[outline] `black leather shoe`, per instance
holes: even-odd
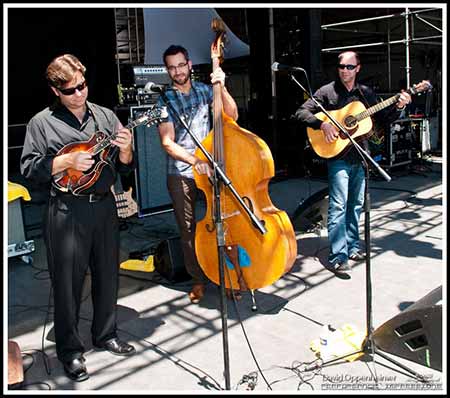
[[[80,382],[88,379],[89,375],[86,367],[84,363],[85,361],[83,357],[77,358],[69,361],[63,362],[63,367],[66,374],[69,378],[75,381]]]
[[[132,355],[136,352],[135,348],[131,345],[123,341],[122,341],[118,338],[114,338],[109,340],[100,345],[94,345],[98,348],[104,349],[111,353],[115,355],[124,356],[128,356]]]

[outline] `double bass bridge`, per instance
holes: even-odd
[[[222,218],[223,220],[228,219],[233,217],[238,216],[242,214],[238,209],[235,209],[235,210],[229,213],[222,213]]]

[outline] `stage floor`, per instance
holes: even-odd
[[[17,342],[23,355],[24,376],[23,389],[123,394],[200,394],[213,393],[225,388],[222,326],[218,287],[209,283],[204,301],[197,305],[191,304],[187,296],[191,281],[172,282],[161,277],[158,272],[121,271],[118,310],[119,336],[136,347],[136,355],[125,358],[93,350],[90,336],[92,313],[89,275],[85,286],[79,328],[86,346],[85,358],[90,377],[87,381],[76,383],[67,378],[56,356],[51,308],[49,304],[49,283],[45,250],[38,228],[34,237],[36,247],[31,265],[18,257],[9,259],[5,275],[8,292],[8,328],[4,338]],[[236,305],[228,300],[228,339],[230,382],[232,390],[253,389],[261,393],[287,394],[302,390],[309,393],[362,391],[400,393],[423,390],[434,393],[446,391],[446,372],[441,372],[395,355],[389,356],[428,378],[429,384],[418,383],[409,374],[376,354],[374,360],[367,356],[352,362],[338,361],[311,372],[303,372],[305,366],[316,359],[309,344],[319,337],[323,325],[329,324],[336,328],[349,324],[364,334],[366,326],[366,262],[354,263],[350,279],[340,279],[326,269],[328,249],[326,228],[317,228],[308,232],[297,232],[298,254],[293,268],[274,284],[254,292],[258,311],[252,311],[250,295],[246,294]],[[376,178],[370,180],[371,210],[370,214],[372,298],[372,324],[376,329],[442,284],[446,300],[444,251],[442,158],[432,158],[425,167],[388,170],[393,179],[389,183]],[[128,218],[121,235],[122,254],[125,259],[131,254],[149,255],[161,241],[177,235],[173,212],[140,218]],[[270,193],[274,204],[292,216],[300,203],[328,186],[325,179],[294,178],[270,183]],[[445,350],[441,343],[429,348],[429,356]],[[360,232],[364,238],[364,217],[361,217]],[[46,371],[44,359],[48,362],[50,374]]]

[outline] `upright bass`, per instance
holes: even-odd
[[[265,142],[253,133],[240,127],[233,119],[223,112],[220,83],[215,83],[213,89],[214,97],[213,128],[202,143],[205,148],[212,156],[217,164],[221,166],[236,190],[255,215],[263,222],[267,232],[263,235],[253,225],[249,217],[231,192],[224,186],[220,191],[220,206],[224,232],[226,260],[225,265],[225,287],[243,291],[258,289],[273,283],[291,269],[297,254],[297,245],[294,231],[288,215],[274,206],[270,199],[268,192],[269,181],[274,175],[274,162],[269,148]],[[207,277],[216,284],[220,286],[218,251],[215,226],[214,191],[209,178],[205,175],[200,175],[194,169],[194,177],[197,185],[205,194],[207,207],[205,217],[196,224],[195,247],[199,264]],[[220,66],[223,56],[223,43],[225,32],[224,24],[221,20],[213,19],[212,27],[216,34],[215,39],[211,46],[211,52],[213,71]],[[202,160],[208,161],[201,150],[197,149],[194,155]]]

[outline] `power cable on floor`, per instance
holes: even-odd
[[[244,336],[253,359],[260,373],[269,389],[271,389],[269,384],[262,371],[260,367],[257,359],[254,353],[253,349],[246,332],[245,328],[243,324],[237,304],[236,295],[235,297],[234,289],[231,289],[232,299],[236,314]],[[227,277],[229,285],[230,286],[232,286],[231,275],[230,277],[229,271],[227,267],[225,267]]]
[[[314,390],[314,386],[310,383],[317,375],[321,374],[323,361],[319,358],[312,361],[306,362],[294,361],[290,367],[282,366],[277,366],[277,368],[285,369],[291,371],[293,375],[275,381],[270,384],[273,385],[295,377],[297,377],[299,380],[297,387],[298,391],[304,385],[308,386],[312,390]],[[313,371],[307,369],[311,367],[314,363],[315,365]]]

